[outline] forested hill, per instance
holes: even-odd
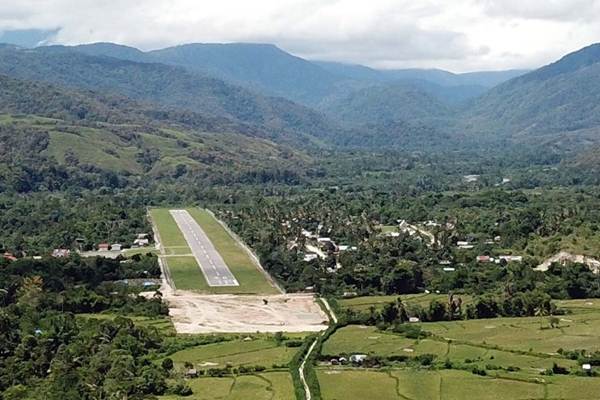
[[[332,100],[323,106],[323,111],[338,120],[355,124],[384,124],[390,122],[414,122],[427,123],[433,120],[450,116],[451,108],[433,96],[413,85],[403,84],[395,84],[383,86],[374,86],[355,91],[345,96]]]
[[[337,127],[318,112],[284,99],[263,96],[214,78],[201,75],[176,67],[153,63],[140,63],[113,58],[91,56],[61,47],[45,47],[32,50],[23,50],[11,48],[0,49],[0,73],[22,79],[42,81],[72,87],[119,94],[140,101],[153,103],[172,109],[186,110],[212,118],[225,118],[241,124],[251,125],[259,131],[267,133],[269,138],[282,142],[306,144],[328,136],[335,136]]]
[[[285,52],[272,44],[234,43],[228,44],[207,44],[199,43],[182,45],[148,52],[142,52],[135,48],[108,43],[96,43],[76,46],[72,49],[92,55],[101,55],[141,62],[153,62],[181,66],[191,71],[207,74],[268,94],[284,97],[305,104],[315,104],[329,93],[335,89],[335,85],[347,78],[331,73],[308,61]]]
[[[461,116],[467,123],[472,131],[480,134],[491,133],[505,135],[524,141],[539,136],[561,140],[599,141],[598,128],[600,124],[600,45],[593,45],[568,55],[554,63],[504,83],[498,86],[473,103],[465,115]]]
[[[155,182],[176,180],[180,182],[225,184],[226,183],[297,182],[310,173],[310,157],[298,150],[260,138],[250,132],[237,131],[238,126],[218,120],[206,120],[196,114],[177,111],[162,111],[126,98],[87,91],[68,89],[44,83],[19,80],[0,75],[0,192],[14,192],[23,193],[46,190],[89,189],[104,187],[147,186],[149,177]]]

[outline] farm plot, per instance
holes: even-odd
[[[424,400],[438,399],[443,400],[463,400],[467,398],[486,400],[529,400],[533,399],[594,400],[598,398],[597,394],[600,389],[600,378],[552,376],[534,381],[501,377],[482,377],[466,371],[449,370],[429,371],[409,369],[378,372],[368,370],[319,368],[317,373],[323,400],[372,399]]]
[[[289,347],[282,343],[278,343],[272,338],[256,338],[247,342],[241,339],[192,347],[175,353],[169,356],[174,362],[176,366],[181,367],[186,363],[192,363],[197,370],[212,368],[222,368],[229,365],[233,367],[246,366],[255,366],[259,365],[271,369],[274,365],[279,366],[287,365],[291,360],[298,349],[294,347]]]
[[[418,341],[391,334],[378,331],[375,327],[371,327],[354,325],[350,325],[340,329],[323,344],[322,354],[333,356],[343,354],[361,353],[386,356],[414,356],[425,353],[440,354],[446,354],[448,345],[445,343],[428,339],[423,339]]]
[[[492,345],[497,346],[501,349],[550,354],[554,354],[561,348],[565,350],[585,349],[589,351],[595,351],[600,350],[600,312],[589,312],[587,313],[561,315],[558,328],[550,328],[547,318],[504,318],[430,323],[421,324],[424,329],[444,338],[480,345]]]
[[[574,368],[578,365],[575,361],[562,358],[558,356],[521,354],[517,352],[499,350],[483,346],[463,344],[445,341],[439,338],[410,339],[394,334],[379,331],[374,327],[369,327],[352,325],[340,329],[325,342],[321,353],[328,356],[334,356],[345,354],[362,353],[375,356],[386,357],[404,356],[413,357],[425,354],[434,354],[438,362],[448,360],[458,367],[469,369],[474,367],[495,369],[496,368],[509,369],[528,376],[539,376],[541,371],[552,367],[554,363],[566,368]]]
[[[245,400],[249,399],[258,400],[295,400],[293,384],[290,374],[286,372],[270,372],[261,374],[219,378],[207,377],[192,379],[187,382],[193,391],[192,396],[161,396],[160,399],[165,400]]]
[[[444,294],[424,293],[418,294],[397,295],[377,296],[370,296],[358,297],[347,299],[343,299],[339,301],[340,306],[362,312],[367,312],[371,307],[375,307],[376,310],[380,310],[387,304],[396,301],[399,297],[407,307],[416,306],[427,308],[432,300],[440,301],[445,303],[448,299],[448,295]],[[463,306],[470,303],[472,301],[472,297],[468,295],[459,295],[463,301]]]

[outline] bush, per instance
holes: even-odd
[[[431,366],[436,357],[436,355],[427,353],[415,357],[415,360],[424,366]]]

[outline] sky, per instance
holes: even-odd
[[[537,67],[553,61],[567,53],[600,41],[600,0],[217,0],[0,0],[0,40],[14,38],[48,44],[75,44],[106,41],[129,45],[147,50],[187,43],[208,42],[249,42],[272,43],[293,54],[310,59],[362,64],[377,68],[439,68],[457,72]]]

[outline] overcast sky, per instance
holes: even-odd
[[[600,40],[600,0],[171,0],[0,0],[0,31],[27,29],[57,29],[50,40],[54,43],[69,44],[109,41],[147,49],[152,49],[190,42],[262,42],[275,44],[287,51],[305,58],[358,63],[380,68],[396,68],[415,67],[441,68],[459,72],[470,71],[536,67],[552,61],[569,52]]]

